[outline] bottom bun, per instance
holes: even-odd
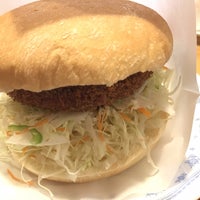
[[[11,152],[14,159],[16,160],[29,171],[33,173],[43,179],[45,179],[62,182],[74,182],[79,183],[93,181],[103,178],[109,177],[120,173],[137,163],[148,154],[159,140],[160,139],[162,130],[154,129],[155,130],[150,130],[146,134],[145,138],[146,142],[145,142],[147,148],[143,148],[140,144],[134,145],[130,152],[128,157],[117,161],[114,165],[107,169],[99,169],[91,168],[88,170],[78,173],[77,177],[73,180],[72,176],[67,171],[62,168],[54,161],[40,154],[37,154],[36,157],[31,157],[26,158],[24,162],[22,161],[23,153]],[[161,113],[162,117],[167,119],[168,115],[165,113]],[[40,162],[45,161],[46,162]]]

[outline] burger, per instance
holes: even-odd
[[[164,66],[171,56],[173,45],[172,33],[166,21],[155,11],[142,5],[126,0],[40,0],[15,9],[6,13],[0,17],[0,77],[0,130],[1,138],[13,160],[28,170],[42,178],[65,182],[85,182],[107,177],[117,174],[134,165],[145,156],[149,158],[151,150],[159,140],[169,119],[173,113],[173,101],[169,88],[173,71]]]

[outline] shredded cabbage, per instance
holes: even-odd
[[[26,106],[19,103],[15,102],[4,93],[0,94],[0,125],[1,129],[0,136],[1,140],[7,145],[7,150],[9,150],[23,153],[24,157],[22,159],[26,160],[28,157],[39,153],[44,156],[55,161],[68,175],[74,182],[77,176],[84,171],[91,168],[102,169],[108,169],[114,165],[118,160],[130,155],[132,147],[137,144],[143,148],[148,150],[145,137],[145,128],[161,130],[167,120],[159,116],[160,111],[167,113],[170,117],[174,114],[173,103],[173,99],[169,89],[174,71],[163,68],[163,69],[154,72],[152,76],[148,79],[141,89],[134,95],[125,99],[114,102],[112,106],[108,106],[102,107],[95,111],[90,111],[78,113],[60,112],[54,112],[46,111]],[[31,129],[33,128],[43,136],[35,143],[31,142]],[[27,128],[19,130],[18,126]],[[15,130],[9,130],[9,126],[13,128]],[[0,160],[4,159],[0,154]]]

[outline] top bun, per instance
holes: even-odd
[[[0,17],[0,91],[8,92],[14,89],[23,89],[38,92],[44,90],[48,90],[60,87],[74,85],[96,85],[98,84],[110,86],[120,80],[124,79],[130,75],[140,71],[154,70],[159,67],[164,65],[171,55],[173,42],[171,32],[167,23],[158,13],[149,8],[139,4],[125,0],[41,0],[36,2],[25,5],[9,12]]]

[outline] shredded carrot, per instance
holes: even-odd
[[[99,130],[98,135],[99,138],[102,142],[105,141],[105,138],[102,132],[100,131]]]
[[[103,124],[102,120],[98,120],[97,125],[98,131],[102,131],[103,129]]]
[[[108,144],[107,143],[106,148],[107,152],[109,153],[113,153],[113,148]]]
[[[7,131],[6,133],[7,137],[9,137],[13,135],[13,133],[17,135],[23,134],[27,132],[28,130],[28,128],[24,129],[20,131]]]
[[[107,115],[105,110],[102,110],[104,111],[100,113],[99,111],[98,117],[97,120],[98,118],[97,122],[97,126],[98,130],[103,130],[103,124],[106,118],[106,114]]]
[[[29,149],[29,146],[26,146],[22,148],[22,152],[25,154]]]
[[[13,135],[12,132],[13,131],[7,131],[6,133],[7,137],[9,137]]]
[[[12,179],[18,182],[23,182],[23,181],[14,175],[11,171],[12,170],[7,169],[7,173],[9,174]]]
[[[56,131],[64,132],[66,129],[65,127],[58,127],[57,126]]]
[[[106,114],[107,115],[105,110],[104,108],[103,112],[99,112],[97,118],[97,124],[98,132],[98,136],[101,141],[104,141],[105,140],[102,130],[103,132],[103,125],[106,118]]]
[[[145,115],[145,116],[149,118],[150,116],[151,118],[151,112],[146,108],[140,107],[142,108],[138,108],[137,111]]]
[[[48,122],[49,120],[45,118],[46,119],[42,119],[37,122],[33,125],[33,127],[37,127],[42,126]]]
[[[84,141],[90,141],[91,139],[92,138],[88,135],[86,135],[81,139]]]
[[[25,181],[15,176],[10,169],[7,169],[7,172],[11,178],[15,181],[19,182],[20,183],[24,183],[30,186],[31,186],[35,183],[33,181],[29,181],[25,182]]]
[[[29,157],[33,159],[37,158],[36,157],[36,155],[32,154],[30,154]]]
[[[119,113],[120,115],[125,121],[130,122],[132,121],[130,117],[124,113],[121,112]]]
[[[26,133],[26,132],[30,129],[26,128],[20,131],[15,131],[15,134],[18,135]]]
[[[83,144],[83,143],[91,140],[91,137],[88,135],[84,135],[86,136],[82,136],[84,137],[78,141],[72,143],[73,146],[80,145],[78,144]]]

